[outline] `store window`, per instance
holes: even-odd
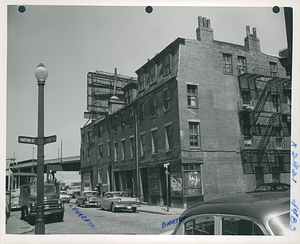
[[[184,182],[184,195],[191,196],[197,196],[202,195],[201,175],[200,164],[189,164],[183,166]]]

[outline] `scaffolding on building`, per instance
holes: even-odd
[[[115,73],[104,72],[102,71],[89,72],[87,75],[87,112],[84,113],[84,118],[89,119],[95,120],[100,119],[108,114],[108,107],[109,101],[112,96],[117,96],[120,100],[124,101],[124,96],[123,87],[128,84],[132,82],[137,83],[137,78],[117,74],[116,70],[115,68]]]
[[[262,167],[264,173],[271,173],[274,168],[278,169],[282,172],[290,172],[290,144],[286,138],[291,138],[287,136],[282,138],[281,137],[276,138],[277,131],[288,131],[287,118],[290,114],[291,80],[285,74],[285,70],[276,68],[264,67],[243,67],[243,69],[239,69],[239,86],[243,100],[238,103],[238,107],[242,133],[244,137],[240,142],[241,156],[244,174],[253,174],[256,167]],[[282,104],[280,98],[281,94],[285,94],[288,100]]]

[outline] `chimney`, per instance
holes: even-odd
[[[255,26],[252,30],[253,30],[253,34],[250,33],[250,27],[248,24],[246,27],[246,37],[244,39],[244,45],[249,48],[250,51],[259,52],[261,52],[260,47],[260,42],[258,37],[257,39],[257,34]]]
[[[213,41],[213,29],[211,28],[211,24],[209,19],[206,19],[206,17],[199,16],[198,19],[198,27],[196,30],[196,37],[198,41],[211,42]]]

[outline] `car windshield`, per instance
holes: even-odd
[[[289,213],[282,214],[273,218],[270,219],[268,223],[274,234],[278,236],[284,236],[288,234],[289,228],[290,217],[290,213],[288,212]]]
[[[44,185],[44,194],[55,193],[56,193],[56,189],[54,185]],[[31,187],[30,185],[30,195],[33,196],[37,196],[37,187],[36,185],[32,185]]]
[[[96,196],[99,194],[96,192],[85,192],[84,195],[87,196]]]

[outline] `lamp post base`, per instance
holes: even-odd
[[[36,236],[38,234],[45,234],[45,230],[44,215],[43,210],[44,212],[44,207],[42,206],[37,206],[36,208],[37,216],[36,214],[35,227],[35,232]]]

